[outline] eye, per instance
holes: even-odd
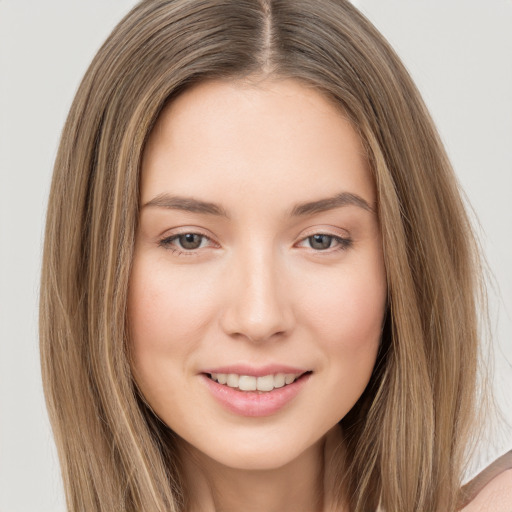
[[[305,246],[306,243],[310,248],[316,251],[326,251],[330,249],[340,250],[347,249],[352,243],[351,239],[347,238],[343,238],[338,236],[320,233],[316,233],[316,234],[309,236],[301,241],[298,246]]]
[[[310,245],[313,249],[320,250],[324,250],[330,248],[332,243],[334,239],[332,236],[323,234],[318,234],[311,236],[307,239]]]
[[[211,242],[209,238],[204,235],[197,233],[190,232],[170,236],[163,239],[159,242],[159,245],[178,253],[184,253],[191,252],[206,246]]]
[[[186,233],[178,236],[176,240],[177,240],[181,247],[187,250],[191,250],[198,249],[201,245],[203,241],[204,237],[196,233]]]

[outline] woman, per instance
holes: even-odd
[[[478,505],[475,486],[460,491],[462,472],[474,430],[477,356],[477,299],[480,288],[478,253],[448,160],[418,93],[399,60],[380,34],[346,1],[189,1],[152,0],[139,3],[114,31],[91,64],[72,106],[57,158],[48,212],[41,299],[41,350],[46,394],[61,461],[70,510],[332,510],[454,510]],[[482,491],[493,493],[511,474],[503,471]]]

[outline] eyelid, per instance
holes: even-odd
[[[329,225],[320,225],[316,226],[313,226],[301,232],[297,239],[301,240],[317,234],[321,234],[335,237],[344,238],[351,238],[350,233],[346,230],[335,226]]]
[[[326,254],[334,252],[340,250],[345,250],[349,248],[352,244],[352,240],[348,238],[345,238],[330,234],[324,233],[315,233],[321,235],[328,236],[338,244],[333,247],[329,247],[325,249],[316,249],[312,247],[305,248],[316,254],[320,254],[324,253]],[[309,239],[315,235],[311,235],[300,240],[297,245],[301,244]]]
[[[182,235],[191,234],[197,235],[209,241],[209,247],[216,247],[220,246],[215,241],[212,235],[206,234],[204,229],[193,226],[184,226],[168,230],[162,235],[158,237],[158,245],[179,255],[181,254],[192,255],[198,255],[200,249],[204,249],[207,247],[201,247],[196,249],[186,250],[172,245],[172,242]]]
[[[340,238],[344,240],[347,240],[352,238],[350,234],[346,229],[342,229],[336,226],[326,225],[317,226],[312,226],[301,232],[297,238],[298,242],[300,242],[311,236],[316,235],[322,235],[331,236],[334,238]]]
[[[168,230],[158,238],[158,245],[179,255],[198,255],[201,249],[219,247],[219,244],[215,241],[213,236],[206,234],[204,229],[194,226],[184,226]],[[316,226],[310,228],[301,234],[297,241],[294,244],[295,247],[300,246],[310,238],[316,235],[323,235],[331,238],[337,242],[337,246],[324,249],[317,249],[310,247],[310,251],[316,253],[331,253],[340,250],[348,249],[352,245],[353,241],[348,232],[339,228],[332,226]],[[188,234],[192,234],[197,235],[208,241],[208,246],[189,250],[173,245],[173,242],[181,236]],[[341,234],[340,231],[343,231],[347,234]]]
[[[337,246],[324,249],[316,249],[309,247],[310,251],[316,254],[327,254],[342,250],[346,250],[352,245],[353,241],[349,233],[334,226],[315,226],[301,233],[298,240],[294,245],[299,246],[310,238],[316,235],[322,235],[330,237],[337,242]],[[344,231],[343,235],[340,231]]]

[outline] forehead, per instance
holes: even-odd
[[[228,195],[228,191],[251,191],[252,195],[270,201],[274,198],[283,201],[308,199],[311,195],[328,196],[343,190],[360,194],[371,204],[376,200],[373,181],[359,136],[341,110],[329,99],[315,89],[292,79],[255,81],[206,81],[184,92],[163,110],[150,136],[144,153],[142,173],[142,202],[149,200],[156,195],[166,192],[194,195],[198,193]],[[296,197],[298,193],[309,197]]]

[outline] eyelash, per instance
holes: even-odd
[[[159,243],[160,246],[179,256],[184,255],[188,255],[190,256],[197,255],[198,251],[203,247],[200,246],[192,250],[180,249],[172,244],[181,237],[189,235],[193,235],[201,237],[201,245],[205,239],[211,242],[211,238],[203,234],[191,231],[178,234],[163,238]],[[330,243],[334,242],[338,243],[336,248],[330,247],[323,249],[316,249],[309,247],[316,253],[330,253],[349,249],[352,245],[352,239],[341,237],[327,233],[317,232],[302,238],[299,243],[312,239],[316,236],[324,236],[330,238]]]
[[[184,249],[180,249],[175,246],[173,246],[173,242],[181,237],[192,235],[201,237],[201,246],[203,241],[203,240],[207,240],[212,241],[211,238],[201,233],[194,232],[190,231],[191,232],[185,232],[163,238],[159,243],[159,246],[171,251],[173,254],[180,255],[190,255],[192,256],[197,255],[197,250],[203,247],[199,247],[195,249],[188,250]]]
[[[316,236],[322,236],[327,237],[333,242],[337,242],[337,247],[333,249],[333,247],[329,247],[325,249],[315,249],[312,247],[310,247],[314,252],[319,253],[324,253],[322,252],[330,253],[338,251],[342,251],[347,249],[351,247],[352,243],[352,239],[342,237],[327,233],[318,232],[310,235],[302,239],[301,239],[300,243],[312,239]]]

